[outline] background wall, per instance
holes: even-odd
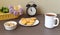
[[[60,0],[33,0],[37,5],[38,7],[37,6],[38,12],[37,10],[38,14],[44,13],[51,12],[53,12],[59,14],[60,14]],[[26,10],[26,4],[30,1],[32,0],[1,0],[0,1],[0,7],[3,6],[15,5],[19,5],[20,4],[24,9],[24,13]]]

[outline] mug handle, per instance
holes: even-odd
[[[58,18],[54,18],[56,21],[57,19],[57,24],[54,25],[55,27],[59,25],[59,19]]]

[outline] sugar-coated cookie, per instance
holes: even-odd
[[[21,22],[24,26],[27,22],[25,18],[22,18],[21,21]]]
[[[32,26],[34,24],[30,22],[30,23],[25,24],[28,26]]]
[[[31,19],[36,20],[36,18],[35,17],[31,17]]]

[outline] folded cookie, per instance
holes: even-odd
[[[31,26],[35,23],[30,22],[25,25],[30,26]]]
[[[21,22],[24,26],[27,22],[25,18],[22,18],[21,21]]]
[[[36,18],[35,17],[31,17],[31,19],[36,20]]]

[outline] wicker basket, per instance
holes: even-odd
[[[8,13],[1,13],[0,11],[0,20],[6,20],[11,19],[18,18],[19,15],[15,15]]]

